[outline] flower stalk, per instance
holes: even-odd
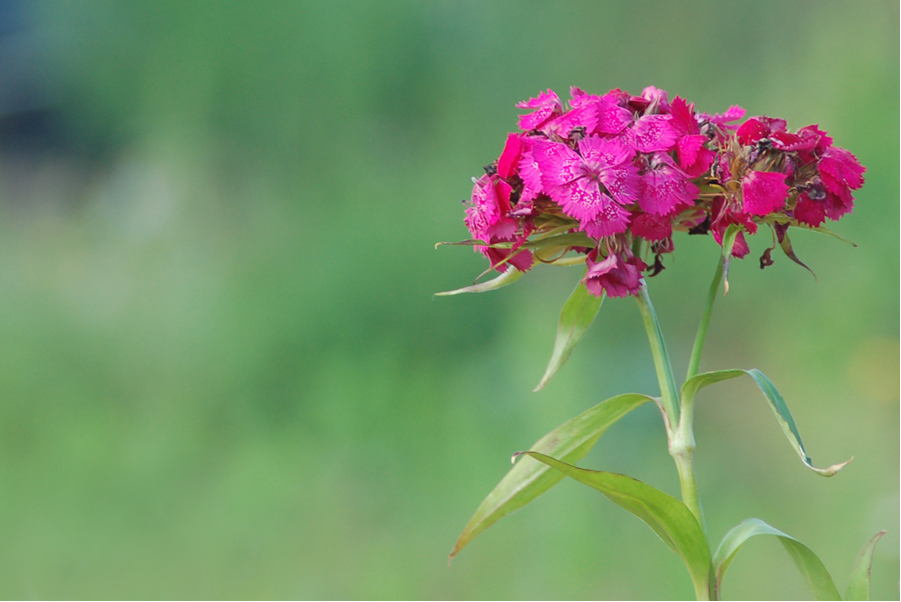
[[[824,477],[834,476],[847,462],[817,469],[810,461],[789,408],[773,383],[758,369],[733,369],[699,373],[701,357],[720,284],[728,291],[729,262],[751,252],[745,238],[764,226],[774,234],[774,243],[760,258],[761,269],[773,263],[771,252],[778,244],[788,258],[806,268],[794,253],[787,233],[790,227],[830,232],[821,226],[826,219],[837,220],[853,210],[853,192],[863,186],[865,167],[815,124],[790,132],[784,120],[761,116],[738,123],[745,111],[734,105],[722,114],[701,113],[679,96],[670,101],[665,91],[649,86],[638,97],[617,89],[598,97],[573,87],[568,107],[550,90],[516,106],[531,111],[519,118],[519,132],[510,133],[500,156],[475,183],[465,222],[473,238],[463,242],[486,256],[501,275],[491,281],[443,293],[482,292],[510,284],[537,264],[585,265],[584,275],[562,310],[551,361],[536,390],[541,389],[560,368],[597,315],[604,297],[636,297],[654,362],[661,396],[633,393],[611,397],[553,430],[532,446],[488,496],[467,525],[451,556],[496,520],[528,503],[567,476],[592,487],[645,522],[685,562],[698,600],[718,599],[722,578],[734,554],[749,537],[764,534],[779,537],[811,584],[817,599],[840,599],[824,564],[800,541],[756,519],[749,519],[728,532],[713,555],[695,475],[694,399],[702,387],[746,375],[758,385],[788,440],[807,468]],[[645,280],[666,269],[661,259],[674,251],[673,232],[711,236],[722,249],[699,322],[683,384],[678,387],[664,338]],[[665,425],[668,447],[679,477],[682,500],[625,475],[576,466],[608,428],[633,408],[650,401],[658,403]],[[864,560],[848,591],[861,592],[868,587],[869,563],[877,536],[861,556]]]

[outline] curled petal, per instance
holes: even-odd
[[[519,126],[521,130],[526,131],[537,129],[552,118],[562,114],[563,110],[562,104],[558,96],[552,90],[548,89],[546,93],[540,93],[538,97],[523,101],[515,105],[519,108],[533,108],[537,110],[532,113],[520,116],[519,121]]]
[[[597,251],[593,251],[587,258],[588,269],[583,281],[589,291],[596,296],[600,296],[603,291],[610,297],[624,297],[630,295],[638,295],[641,284],[641,271],[647,267],[643,261],[636,257],[631,257],[625,260],[613,253],[610,254],[600,262],[594,262],[597,258]]]

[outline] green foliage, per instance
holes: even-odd
[[[451,558],[476,536],[499,519],[527,504],[562,480],[564,475],[550,469],[539,461],[523,458],[515,465],[485,499],[464,529],[451,554]],[[572,462],[585,456],[609,427],[629,412],[653,398],[639,394],[625,394],[608,399],[558,427],[540,439],[531,447],[532,451],[547,453]]]
[[[494,290],[511,284],[520,278],[525,273],[510,266],[498,276],[488,281],[449,291],[435,293],[436,296],[451,296],[464,293],[479,293]]]
[[[534,391],[542,389],[557,372],[567,360],[578,343],[587,331],[599,312],[604,296],[596,297],[589,292],[583,283],[579,283],[565,304],[560,315],[555,342],[551,358],[544,374]]]
[[[760,535],[772,535],[778,537],[810,586],[817,600],[841,600],[841,597],[822,561],[805,544],[758,519],[752,518],[743,521],[726,534],[716,552],[713,559],[715,570],[717,592],[721,591],[723,577],[729,565],[737,552],[746,541],[752,537]]]
[[[749,370],[724,370],[700,374],[693,377],[684,383],[682,387],[682,393],[683,403],[693,400],[697,392],[702,388],[712,384],[747,374],[758,386],[772,409],[780,427],[792,446],[799,455],[804,465],[821,476],[830,477],[839,472],[850,460],[821,469],[814,466],[806,452],[793,417],[781,394],[775,386],[763,373],[756,369]]]
[[[633,478],[620,474],[582,469],[535,451],[523,452],[568,476],[601,492],[612,501],[636,516],[652,528],[665,544],[683,559],[698,593],[709,591],[708,584],[710,579],[711,559],[706,538],[696,518],[681,501],[655,488]]]
[[[881,531],[868,541],[859,554],[852,570],[850,582],[846,591],[845,600],[865,601],[870,599],[870,583],[872,562],[876,546],[881,538],[885,535],[886,531]]]

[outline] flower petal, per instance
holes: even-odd
[[[780,172],[771,172],[753,171],[745,176],[742,182],[743,200],[743,207],[745,212],[753,215],[764,216],[774,212],[783,207],[790,187],[785,182],[785,176]]]

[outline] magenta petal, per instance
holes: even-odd
[[[802,194],[799,198],[794,210],[794,216],[797,221],[808,225],[812,227],[818,227],[825,221],[826,213],[824,203],[810,199],[806,194]]]
[[[570,183],[583,174],[582,165],[582,158],[574,151],[565,144],[546,141],[538,141],[533,146],[532,155],[538,166],[544,188],[548,190]]]
[[[769,134],[769,128],[757,118],[751,118],[741,125],[735,133],[742,145],[750,145],[765,137]]]
[[[578,141],[579,150],[586,163],[597,169],[615,166],[630,161],[635,155],[635,151],[626,145],[620,138],[604,138],[594,135]]]
[[[682,137],[677,141],[676,148],[680,166],[684,169],[688,166],[694,164],[698,157],[698,153],[707,141],[706,136],[700,135],[687,135]]]
[[[583,281],[589,291],[596,296],[600,296],[602,288],[609,297],[624,297],[630,295],[637,295],[641,285],[641,271],[646,265],[638,257],[630,257],[627,261],[612,253],[600,262],[593,263],[595,252],[588,256],[588,269]]]
[[[616,134],[624,130],[632,121],[632,113],[626,109],[617,105],[605,98],[599,98],[597,101],[597,116],[598,118],[595,132],[603,134]]]
[[[630,228],[631,232],[635,235],[650,241],[655,241],[664,240],[672,236],[672,225],[671,218],[666,216],[660,216],[647,213],[642,213],[633,219]]]
[[[637,167],[630,163],[626,163],[617,167],[603,170],[600,174],[600,179],[611,196],[619,203],[623,205],[628,205],[635,202],[639,198],[640,178]]]
[[[635,149],[641,152],[667,151],[671,149],[679,137],[679,133],[671,124],[671,115],[648,115],[639,119],[631,129],[631,139]]]
[[[550,121],[542,127],[542,131],[550,135],[565,139],[569,138],[574,130],[578,128],[584,128],[584,132],[591,132],[595,129],[598,118],[597,115],[597,107],[593,104],[586,104],[586,105],[570,111]]]
[[[824,182],[829,190],[835,194],[841,194],[845,188],[856,189],[861,187],[864,182],[863,174],[865,169],[853,154],[841,147],[829,147],[825,151],[817,166]]]
[[[594,217],[588,220],[581,221],[580,226],[580,230],[584,231],[589,237],[597,239],[607,236],[623,233],[628,229],[630,213],[624,209],[605,195],[602,195],[603,204],[600,210]]]
[[[550,119],[562,113],[563,107],[559,98],[552,90],[548,89],[547,93],[540,93],[538,97],[520,102],[516,106],[520,108],[533,108],[538,109],[534,112],[526,115],[519,116],[519,126],[521,130],[527,131],[539,128],[543,124]]]
[[[562,104],[557,94],[550,89],[545,92],[540,92],[538,96],[525,101],[522,101],[516,104],[516,107],[521,108],[536,108],[546,106],[558,106],[562,108]]]
[[[516,133],[510,133],[507,138],[504,149],[498,160],[497,169],[498,175],[502,178],[509,178],[515,174],[523,149],[522,140],[520,135]]]
[[[551,191],[552,198],[563,208],[564,212],[581,222],[592,219],[601,212],[606,204],[612,203],[606,195],[601,193],[597,183],[587,178],[579,178],[564,186],[557,187]]]
[[[688,179],[686,175],[672,165],[672,160],[666,155],[661,153],[654,156],[652,160],[657,165],[641,177],[638,200],[640,207],[646,212],[659,215],[666,215],[671,213],[681,204],[690,204],[699,189]]]
[[[832,220],[837,220],[852,211],[854,206],[853,202],[853,198],[848,192],[846,196],[841,196],[827,193],[825,207],[826,216]]]
[[[541,179],[541,172],[537,162],[534,158],[531,149],[523,153],[518,165],[520,178],[524,181],[524,188],[522,197],[525,198],[528,191],[532,198],[543,192],[544,188]]]
[[[699,128],[696,120],[694,116],[694,105],[688,103],[678,95],[672,102],[671,107],[672,125],[682,136],[698,134]]]
[[[764,216],[774,212],[783,207],[790,187],[785,182],[785,176],[780,172],[770,172],[754,171],[744,177],[742,182],[743,200],[743,207],[745,212],[753,215]]]

